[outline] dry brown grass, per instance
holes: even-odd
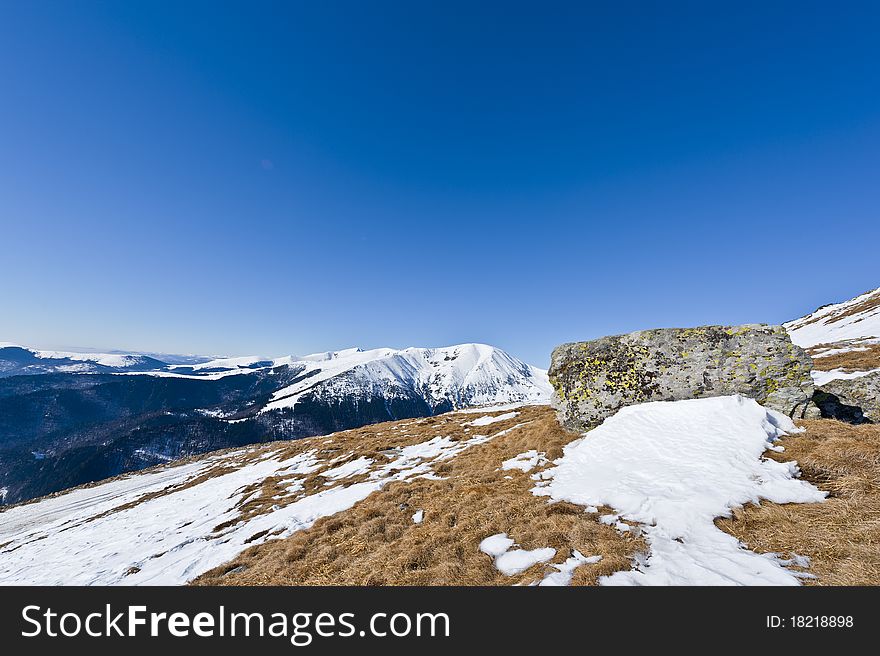
[[[597,521],[598,515],[585,513],[582,507],[566,503],[551,503],[530,493],[534,483],[528,472],[500,470],[501,462],[530,449],[544,451],[551,460],[561,455],[563,446],[577,437],[560,428],[550,407],[523,408],[515,419],[467,430],[461,424],[480,415],[452,415],[395,424],[381,424],[332,436],[330,444],[321,444],[329,438],[314,438],[293,443],[297,450],[318,445],[346,454],[346,460],[368,455],[381,462],[383,453],[391,447],[422,442],[441,434],[464,440],[478,432],[494,434],[522,423],[526,425],[474,447],[434,467],[443,480],[417,479],[407,483],[394,483],[376,492],[346,512],[319,520],[314,526],[282,540],[272,540],[249,549],[230,562],[195,579],[195,585],[504,585],[532,583],[553,569],[545,563],[509,578],[496,570],[490,558],[477,549],[481,539],[504,531],[524,549],[552,546],[558,551],[551,562],[562,563],[575,548],[585,555],[602,555],[601,562],[577,568],[572,584],[594,584],[598,577],[631,567],[631,558],[646,547],[638,536],[621,534]],[[270,502],[275,484],[267,480],[263,497],[250,502],[256,507],[242,509],[245,515]],[[424,510],[424,522],[415,525],[410,517],[418,510]],[[307,481],[307,487],[324,484],[319,476]]]
[[[631,567],[631,558],[647,548],[636,534],[620,534],[574,504],[552,503],[531,493],[534,482],[526,472],[500,470],[501,462],[530,449],[544,451],[551,460],[561,455],[562,447],[577,436],[560,429],[549,407],[522,408],[518,417],[484,427],[466,428],[462,424],[479,415],[455,415],[375,425],[330,436],[264,446],[284,458],[312,449],[323,459],[338,457],[337,465],[364,455],[382,463],[390,448],[419,443],[443,434],[457,440],[523,426],[435,465],[434,470],[443,480],[420,479],[390,484],[343,513],[321,519],[309,529],[252,547],[231,561],[196,578],[194,585],[503,585],[533,583],[553,569],[543,563],[511,578],[500,574],[477,546],[484,537],[504,531],[525,549],[552,546],[558,551],[552,562],[561,563],[576,549],[585,555],[603,555],[601,562],[576,569],[573,585],[595,585],[598,577]],[[880,425],[853,426],[830,420],[802,421],[808,432],[783,438],[785,453],[767,455],[781,461],[797,460],[805,478],[832,494],[825,503],[780,505],[767,502],[737,510],[731,519],[719,519],[716,524],[758,553],[775,552],[788,559],[797,554],[811,558],[809,585],[880,585]],[[270,477],[247,492],[257,493],[238,509],[245,518],[293,501],[298,495],[278,500],[285,483]],[[326,479],[318,473],[304,478],[305,494],[323,487]],[[425,512],[423,524],[413,524],[411,517],[418,509]]]
[[[824,349],[835,348],[835,345],[822,344],[807,350],[814,359],[814,368],[824,371],[830,371],[836,369],[840,369],[847,372],[864,371],[880,368],[880,344],[862,344],[855,347],[866,350],[856,350],[838,353],[823,357],[821,354]]]
[[[790,558],[793,554],[809,556],[811,560],[809,572],[819,577],[806,583],[825,585],[880,585],[880,425],[855,426],[831,420],[801,421],[808,433],[785,437],[781,442],[786,451],[769,456],[781,461],[797,460],[803,472],[803,477],[831,494],[824,503],[779,505],[765,502],[760,507],[752,506],[736,511],[731,519],[717,520],[716,525],[758,552],[774,552]]]

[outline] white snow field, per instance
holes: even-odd
[[[794,343],[805,348],[821,344],[830,344],[842,341],[864,338],[880,338],[880,298],[880,288],[879,288],[844,302],[825,306],[806,316],[784,324]],[[858,310],[859,305],[865,309]]]
[[[273,538],[283,538],[312,525],[317,519],[343,511],[390,482],[437,477],[432,466],[498,436],[499,432],[456,441],[441,435],[424,442],[388,450],[380,463],[363,456],[338,465],[352,454],[322,460],[313,449],[282,460],[278,451],[253,447],[208,457],[195,463],[163,467],[0,511],[0,584],[69,585],[173,585],[186,583],[205,571],[229,561],[246,548]],[[271,511],[236,521],[241,515],[240,506],[254,496],[247,488],[270,477],[280,477],[287,488]],[[303,493],[303,476],[318,472],[327,479],[323,487],[312,493]],[[414,523],[422,522],[424,511],[412,515]],[[368,477],[355,483],[346,479],[362,474]]]
[[[827,494],[798,478],[796,463],[780,463],[761,456],[778,437],[799,431],[788,418],[739,395],[672,402],[654,402],[624,408],[578,440],[568,445],[554,467],[544,472],[532,493],[589,507],[611,506],[621,519],[640,524],[651,552],[631,570],[619,572],[599,580],[602,585],[798,585],[797,573],[786,569],[778,557],[754,553],[714,525],[714,518],[728,516],[733,508],[765,499],[776,503],[821,502]]]

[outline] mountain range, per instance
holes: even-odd
[[[323,434],[387,420],[429,416],[469,406],[545,402],[551,393],[545,372],[516,359],[497,348],[481,344],[466,344],[442,348],[354,349],[279,358],[168,358],[138,354],[43,351],[4,343],[0,347],[0,503],[12,503],[207,451],[279,439],[292,439]]]

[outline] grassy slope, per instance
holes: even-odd
[[[867,371],[880,368],[880,344],[862,343],[854,341],[832,344],[822,344],[807,350],[814,359],[814,366],[817,370],[828,371],[839,369],[846,372]],[[834,348],[853,348],[851,350],[822,357],[822,351]]]
[[[586,514],[583,508],[566,503],[552,504],[530,493],[534,483],[527,472],[500,470],[501,462],[530,449],[544,451],[550,459],[560,457],[564,445],[577,437],[562,430],[548,407],[521,408],[519,416],[487,426],[469,428],[464,425],[480,414],[456,414],[415,421],[384,424],[334,435],[326,448],[338,448],[352,459],[365,455],[381,462],[387,447],[423,442],[441,434],[464,439],[477,433],[494,434],[521,424],[525,425],[439,464],[434,470],[443,480],[418,479],[410,483],[395,483],[371,495],[348,511],[319,521],[310,529],[251,548],[236,559],[201,576],[194,584],[417,585],[509,585],[535,582],[552,569],[543,564],[510,578],[499,573],[478,546],[483,538],[504,531],[524,549],[552,546],[558,551],[552,562],[561,563],[576,549],[586,556],[603,555],[601,562],[577,568],[574,584],[592,584],[599,576],[630,567],[631,556],[645,548],[641,540],[599,523],[597,514]],[[418,510],[425,510],[423,523],[415,524],[411,517]],[[269,485],[264,495],[271,497],[273,490]]]
[[[444,479],[391,484],[345,512],[318,521],[311,529],[251,548],[232,561],[197,578],[194,585],[334,585],[349,584],[396,585],[494,585],[527,584],[538,580],[551,569],[539,564],[512,578],[501,575],[478,549],[481,539],[504,531],[526,549],[551,546],[558,551],[552,563],[563,562],[575,548],[585,555],[603,555],[601,562],[577,568],[572,584],[593,585],[599,576],[630,567],[631,558],[646,547],[638,537],[620,533],[598,522],[598,516],[571,504],[552,504],[532,495],[530,473],[500,470],[500,462],[530,449],[544,451],[550,459],[559,457],[563,446],[577,437],[562,430],[547,406],[521,409],[519,417],[467,431],[464,424],[479,415],[455,414],[415,421],[393,422],[294,443],[297,449],[323,441],[322,448],[346,453],[346,460],[367,456],[381,462],[388,447],[423,442],[440,434],[465,439],[477,433],[496,433],[523,423],[519,428],[437,465],[434,471]],[[716,523],[757,551],[810,556],[815,579],[807,582],[832,585],[880,583],[880,426],[852,426],[828,420],[804,421],[807,433],[784,438],[785,453],[769,455],[780,460],[798,460],[806,478],[833,495],[826,503],[781,505],[768,503],[739,510],[730,518]],[[262,496],[242,512],[264,512],[274,492],[272,480],[265,482]],[[410,517],[418,510],[425,510],[424,523],[415,525]],[[318,475],[306,487],[324,485]]]

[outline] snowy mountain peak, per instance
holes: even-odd
[[[35,350],[11,344],[0,346],[0,376],[31,375],[51,373],[100,374],[133,374],[197,380],[218,380],[225,377],[252,374],[263,376],[284,370],[268,401],[252,407],[248,414],[293,408],[306,395],[322,403],[345,404],[370,403],[382,398],[384,403],[418,401],[430,413],[471,406],[516,403],[542,403],[548,401],[551,392],[545,371],[531,366],[490,345],[470,343],[437,348],[373,349],[351,348],[308,355],[267,358],[258,356],[205,359],[197,362],[171,364],[145,355],[121,353],[85,353]]]
[[[378,395],[386,399],[421,397],[433,408],[445,406],[452,408],[518,402],[540,403],[548,400],[551,392],[545,371],[530,366],[493,347],[483,344],[464,344],[438,348],[375,349],[365,351],[358,349],[333,352],[329,359],[310,356],[297,362],[303,368],[296,382],[275,392],[263,412],[294,407],[307,393],[326,401],[357,398],[365,394]]]

